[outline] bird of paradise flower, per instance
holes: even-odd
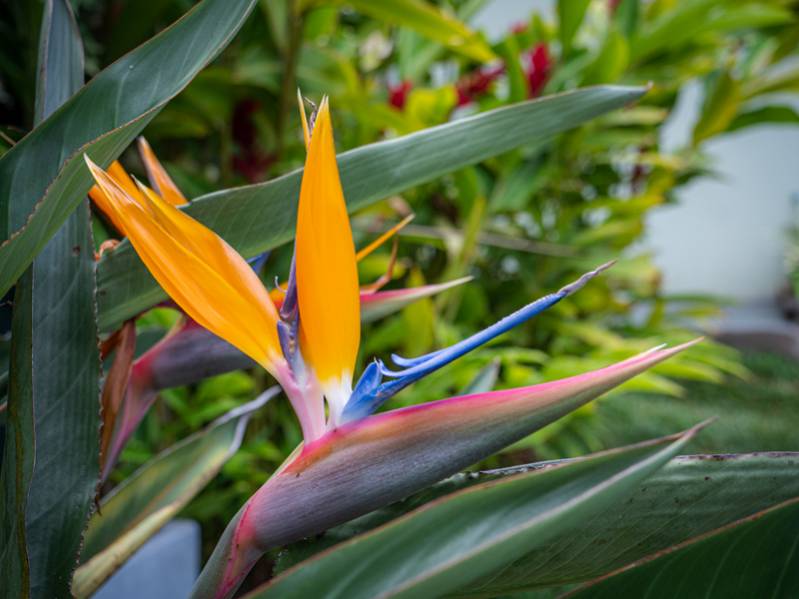
[[[241,509],[228,526],[195,585],[193,597],[231,597],[255,562],[269,549],[303,538],[407,496],[492,454],[685,348],[688,344],[669,349],[657,348],[603,369],[539,385],[450,398],[382,413],[374,413],[391,397],[409,385],[525,321],[579,290],[610,264],[602,265],[557,291],[527,305],[485,329],[449,347],[414,358],[392,357],[396,370],[375,359],[356,380],[354,370],[360,342],[360,299],[355,250],[336,161],[329,101],[325,98],[309,122],[301,109],[307,152],[299,199],[294,255],[284,296],[278,307],[248,263],[217,235],[187,215],[167,199],[142,184],[123,185],[86,157],[86,161],[104,197],[103,209],[126,236],[156,280],[182,310],[203,327],[238,348],[277,379],[293,407],[302,428],[304,442]]]

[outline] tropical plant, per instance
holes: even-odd
[[[413,301],[456,289],[472,268],[486,208],[485,173],[507,189],[522,185],[511,213],[524,215],[530,174],[549,171],[553,188],[566,151],[585,142],[600,156],[616,145],[595,140],[631,127],[628,116],[611,114],[645,96],[645,87],[602,84],[618,77],[626,43],[641,67],[705,42],[683,32],[706,17],[720,30],[783,26],[789,13],[783,2],[751,3],[750,10],[720,12],[699,0],[683,10],[652,2],[647,33],[636,31],[636,2],[617,3],[605,46],[595,56],[580,50],[574,39],[589,3],[560,2],[559,42],[564,62],[560,85],[602,83],[527,101],[514,95],[520,88],[512,42],[503,41],[509,105],[489,101],[496,73],[479,71],[450,90],[393,89],[391,102],[422,109],[406,123],[396,110],[370,112],[358,134],[372,138],[382,118],[400,135],[335,155],[331,102],[323,97],[309,120],[301,98],[300,121],[306,166],[263,183],[205,194],[190,201],[142,138],[139,146],[149,186],[130,177],[116,159],[156,115],[232,40],[255,6],[255,0],[203,0],[176,23],[106,68],[84,86],[83,46],[67,0],[46,0],[41,23],[33,129],[0,157],[1,292],[14,291],[0,487],[3,591],[9,597],[89,596],[141,545],[185,506],[239,449],[247,425],[279,391],[273,386],[157,455],[111,490],[95,495],[160,390],[236,369],[257,367],[280,385],[293,409],[296,448],[239,509],[220,538],[194,589],[195,597],[231,597],[260,557],[282,551],[275,576],[251,596],[305,596],[322,588],[330,597],[489,595],[541,588],[552,590],[602,577],[596,591],[612,593],[670,569],[670,583],[692,574],[698,561],[722,569],[730,566],[714,557],[746,537],[751,547],[781,525],[779,557],[736,588],[786,597],[799,593],[790,544],[796,523],[796,454],[766,454],[717,457],[677,455],[701,428],[572,460],[469,475],[457,474],[686,349],[696,356],[663,373],[717,375],[719,369],[736,370],[719,351],[697,350],[693,341],[628,356],[660,330],[675,339],[688,333],[620,325],[614,333],[584,323],[592,304],[614,304],[615,292],[605,285],[596,301],[578,302],[605,278],[605,255],[630,243],[611,244],[613,221],[586,217],[584,205],[629,178],[609,155],[601,162],[606,182],[586,194],[564,185],[556,216],[542,204],[536,216],[542,226],[555,218],[559,249],[603,239],[604,251],[570,257],[554,274],[542,268],[536,287],[550,286],[550,294],[505,311],[506,300],[490,304],[470,326],[475,330],[441,349],[409,344],[419,357],[392,356],[394,370],[378,358],[359,367],[359,354],[388,349],[369,337],[387,329],[366,327],[362,348],[361,321],[415,309]],[[348,213],[421,185],[455,203],[469,224],[438,284],[384,290],[396,262],[396,244],[376,281],[362,286],[358,264],[407,223],[403,220],[356,253]],[[582,375],[553,360],[534,378],[503,375],[502,390],[493,391],[498,369],[490,359],[471,365],[472,383],[415,384],[404,408],[377,412],[391,396],[551,307],[554,315],[542,332],[553,355],[606,345],[576,367],[603,362]],[[490,60],[498,52],[454,17],[428,3],[408,0],[389,3],[350,2],[364,14],[405,24],[422,36],[403,41],[412,56],[437,58],[444,46],[472,61]],[[286,261],[286,281],[267,291],[259,276],[269,251],[294,238],[293,257]],[[335,4],[263,2],[267,16],[284,7],[290,23],[337,14]],[[290,166],[288,108],[294,97],[282,85],[275,127],[279,166]],[[136,344],[164,313],[141,315],[157,305],[173,311],[171,332],[137,357]],[[536,49],[525,89],[533,95],[555,85],[545,50]],[[708,119],[696,141],[730,127],[735,114],[719,126],[716,106],[729,96],[721,91],[708,94]],[[292,81],[302,32],[295,23],[283,41],[286,81]],[[673,184],[680,170],[656,165],[640,185]],[[486,103],[476,114],[447,119],[452,102],[472,103],[478,93]],[[469,299],[465,292],[438,301],[455,318]],[[95,229],[112,235],[94,251],[88,194],[96,205]],[[615,215],[639,196],[629,195],[599,203]],[[504,371],[531,359],[509,349]],[[721,597],[727,588],[712,576],[700,582]],[[601,116],[597,129],[557,136]],[[556,139],[543,150],[520,149],[540,139]],[[746,21],[766,6],[770,12],[754,25]],[[738,72],[714,80],[734,87]],[[224,77],[225,69],[216,64],[202,72]],[[534,20],[533,31],[551,36],[543,24]],[[488,327],[479,321],[512,312]],[[444,175],[454,188],[437,190]],[[757,93],[777,88],[750,83]],[[429,228],[410,233],[429,239]],[[483,277],[471,289],[492,285]],[[622,342],[622,330],[639,339]],[[772,46],[768,62],[782,56]]]

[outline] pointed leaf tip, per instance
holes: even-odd
[[[617,260],[611,260],[582,275],[578,279],[567,285],[561,288],[560,293],[566,295],[570,295],[580,290],[590,281],[599,274],[610,268],[616,264]]]

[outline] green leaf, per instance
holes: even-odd
[[[622,0],[617,3],[614,15],[614,21],[627,38],[631,38],[635,33],[638,27],[639,19],[640,4],[639,0]]]
[[[458,595],[501,596],[543,587],[554,587],[594,579],[644,557],[731,523],[799,495],[799,453],[763,453],[759,454],[679,456],[645,482],[632,494],[623,511],[613,508],[595,518],[587,525],[575,525],[574,530],[566,530],[544,546],[518,558],[498,575],[487,576],[461,590]],[[407,499],[330,530],[319,538],[294,544],[284,550],[278,563],[279,572],[329,547],[378,527],[446,494],[513,474],[550,467],[554,462],[543,463],[478,473],[459,474]]]
[[[389,25],[408,28],[434,41],[439,42],[452,50],[477,61],[486,62],[494,59],[494,54],[484,40],[453,15],[436,6],[420,0],[382,0],[378,3],[371,0],[334,0],[338,4],[345,4],[360,12]]]
[[[509,91],[508,102],[517,102],[522,101],[528,97],[528,84],[521,63],[519,46],[515,37],[509,36],[499,45],[499,51],[502,57],[509,86]]]
[[[689,596],[713,598],[738,597],[764,597],[789,599],[799,596],[799,498],[796,498],[676,547],[663,554],[653,555],[643,563],[587,586],[570,597],[595,599],[645,596],[649,599]]]
[[[440,43],[424,38],[410,29],[399,29],[396,33],[396,59],[400,75],[403,80],[417,81],[425,76],[428,72],[432,63],[439,59],[445,53],[445,49]],[[467,0],[457,6],[456,15],[461,22],[468,22],[485,4],[486,0]]]
[[[640,29],[633,43],[633,55],[638,62],[660,53],[677,50],[696,40],[698,36],[703,36],[715,32],[723,32],[741,29],[753,29],[777,25],[791,21],[793,17],[789,10],[759,2],[742,3],[729,1],[709,0],[682,0],[672,9],[666,11],[646,27]]]
[[[83,200],[20,279],[15,290],[12,329],[8,432],[0,484],[5,510],[0,526],[0,536],[3,540],[2,577],[12,595],[22,597],[49,597],[69,595],[69,583],[80,547],[81,533],[90,511],[98,476],[99,383],[100,369],[96,317],[94,260],[88,203]],[[38,124],[74,94],[83,85],[83,47],[68,0],[50,0],[44,4],[40,40],[35,119]]]
[[[590,0],[558,0],[557,6],[559,26],[559,36],[564,55],[568,54],[572,44],[573,39],[584,19],[586,11],[590,3]]]
[[[628,65],[629,59],[629,49],[627,39],[616,27],[611,27],[608,32],[601,48],[594,62],[588,67],[582,83],[586,85],[615,82],[620,78]]]
[[[657,18],[640,29],[632,44],[632,54],[636,60],[640,61],[660,52],[674,48],[689,40],[705,27],[707,13],[715,6],[719,4],[718,0],[684,0],[675,5],[675,8],[665,11]],[[725,10],[726,6],[719,6],[719,10]]]
[[[694,145],[727,129],[737,113],[741,100],[740,84],[728,71],[719,71],[707,83],[704,101],[699,119],[694,128],[693,135],[693,141]]]
[[[739,113],[728,126],[727,131],[729,132],[753,126],[773,124],[786,124],[795,125],[799,124],[799,114],[792,106],[786,105],[771,105]]]
[[[83,86],[84,74],[83,46],[77,26],[69,2],[48,0],[45,4],[40,39],[35,114],[35,124],[40,123],[74,95]]]
[[[501,568],[523,553],[542,546],[566,528],[588,523],[602,511],[618,508],[637,487],[678,452],[696,431],[608,452],[556,467],[526,473],[471,488],[435,501],[400,519],[334,548],[300,564],[249,595],[249,599],[307,597],[315,589],[324,588],[327,597],[368,598],[379,596],[404,597],[424,597],[439,596],[463,587],[476,578]]]
[[[604,86],[569,92],[493,110],[431,128],[406,136],[360,147],[339,155],[339,166],[349,210],[353,211],[419,184],[526,144],[540,141],[636,100],[645,92],[644,88]],[[247,258],[288,241],[294,236],[296,207],[302,170],[298,170],[265,183],[221,191],[194,200],[185,211],[214,230]],[[129,243],[124,242],[112,252],[105,254],[98,267],[100,318],[100,330],[108,331],[164,298],[164,294],[142,265]]]
[[[463,391],[464,395],[480,393],[485,393],[493,389],[497,380],[501,363],[498,359],[494,359],[481,369]]]
[[[98,164],[107,165],[116,158],[167,102],[183,89],[204,65],[213,59],[231,39],[251,10],[255,0],[204,0],[177,22],[97,75],[66,104],[0,158],[0,232],[5,240],[0,247],[0,296],[6,292],[84,197],[93,182],[81,156],[87,152]]]
[[[762,94],[786,92],[791,93],[799,91],[799,65],[781,65],[780,67],[771,69],[759,76],[750,78],[744,85],[742,91],[743,97],[748,99]]]
[[[92,516],[87,529],[81,558],[82,564],[75,573],[72,590],[77,597],[88,597],[151,536],[182,509],[219,471],[240,446],[249,417],[280,391],[277,387],[272,387],[255,400],[230,412],[199,432],[155,457],[104,498],[97,513]]]
[[[503,594],[548,586],[558,586],[592,579],[691,538],[715,529],[799,495],[799,453],[765,454],[683,456],[675,459],[640,487],[624,505],[623,510],[611,509],[600,514],[587,525],[571,527],[551,543],[518,559],[498,576],[489,577],[470,587],[469,591],[477,593]]]

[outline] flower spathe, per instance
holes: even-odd
[[[86,156],[86,161],[98,185],[105,195],[114,218],[156,280],[184,311],[200,324],[229,341],[271,372],[277,370],[276,362],[281,360],[276,330],[277,312],[267,292],[246,261],[218,236],[169,203],[142,187],[139,194],[129,193]]]

